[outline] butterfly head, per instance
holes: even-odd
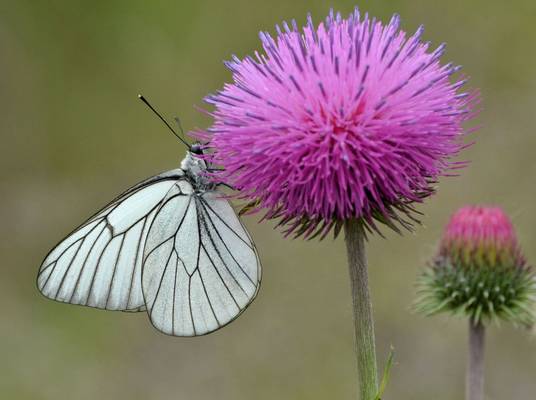
[[[181,168],[196,186],[199,189],[206,189],[212,186],[205,173],[207,169],[206,161],[202,158],[203,152],[202,147],[200,143],[194,143],[186,153],[186,157],[182,160],[181,164]]]
[[[189,152],[195,155],[203,155],[203,151],[201,143],[197,142],[193,144],[192,144],[189,150]]]

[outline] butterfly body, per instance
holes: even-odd
[[[180,168],[196,190],[199,191],[215,190],[217,186],[216,184],[210,181],[205,173],[207,168],[206,161],[201,158],[196,154],[191,152],[187,152],[186,156],[181,162],[181,166]]]
[[[189,151],[181,163],[181,168],[169,171],[147,179],[123,193],[61,241],[47,256],[41,266],[37,280],[38,289],[47,297],[58,301],[110,310],[135,311],[147,311],[153,326],[167,334],[177,336],[198,336],[217,330],[237,317],[255,298],[260,284],[261,266],[253,241],[228,202],[204,173],[207,165],[200,155]]]

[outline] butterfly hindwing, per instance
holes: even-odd
[[[189,182],[181,180],[170,190],[158,210],[149,230],[143,257],[142,288],[150,320],[155,327],[166,334],[178,336],[196,336],[209,333],[222,327],[237,317],[255,297],[260,283],[260,263],[252,241],[228,202],[215,191],[196,193]]]
[[[178,179],[182,178],[183,174],[182,170],[174,170],[148,179],[128,190],[110,203],[69,235],[48,254],[40,268],[37,280],[37,285],[42,294],[54,300],[104,309],[128,311],[140,311],[145,309],[141,286],[141,270],[143,250],[148,231],[162,200]]]

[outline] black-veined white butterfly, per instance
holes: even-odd
[[[228,202],[204,174],[207,166],[203,159],[201,146],[194,144],[189,149],[179,168],[158,175],[141,182],[120,195],[67,236],[47,255],[40,268],[37,279],[37,285],[42,294],[57,301],[109,310],[134,311],[147,311],[154,327],[164,333],[176,336],[197,336],[213,332],[235,319],[254,299],[260,286],[261,266],[253,241]],[[140,96],[143,101],[171,128],[163,118]]]

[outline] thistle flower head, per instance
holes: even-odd
[[[332,13],[316,27],[309,15],[305,28],[299,30],[295,21],[278,27],[275,39],[266,32],[260,32],[263,51],[241,59],[235,57],[225,64],[233,73],[233,81],[217,93],[206,98],[207,102],[214,105],[214,125],[204,134],[214,151],[212,161],[225,167],[216,177],[239,189],[242,197],[251,200],[250,208],[267,210],[266,218],[282,217],[281,222],[298,234],[325,233],[349,218],[359,218],[366,226],[375,228],[374,218],[396,229],[395,220],[409,228],[413,210],[411,205],[433,193],[433,183],[455,164],[450,161],[464,146],[461,139],[465,132],[462,123],[472,117],[476,96],[459,90],[465,83],[464,78],[453,78],[459,67],[439,62],[446,46],[431,50],[429,43],[421,41],[422,26],[412,36],[399,29],[399,18],[396,14],[387,25],[356,10],[346,19]]]
[[[452,217],[444,232],[439,248],[438,254],[432,262],[424,271],[419,280],[419,296],[415,309],[427,315],[448,311],[456,314],[465,315],[477,322],[496,319],[508,320],[521,325],[533,325],[536,316],[534,303],[536,291],[533,269],[527,265],[518,243],[512,223],[504,212],[498,207],[467,206],[460,209]]]

